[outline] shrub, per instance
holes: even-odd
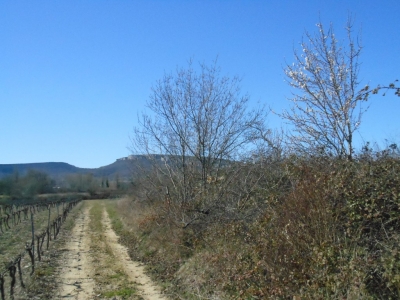
[[[238,182],[239,174],[228,185],[229,179],[224,182],[224,208],[208,214],[199,223],[193,222],[189,227],[178,223],[176,217],[184,210],[194,208],[177,206],[163,199],[148,201],[129,201],[130,210],[125,206],[122,210],[135,233],[135,255],[148,262],[154,275],[169,285],[169,293],[185,299],[211,298],[220,299],[249,299],[254,298],[281,299],[297,297],[304,299],[398,299],[400,295],[399,208],[400,190],[400,160],[387,156],[364,157],[350,162],[328,157],[301,158],[293,156],[274,165],[273,176],[265,166],[242,167],[243,176],[247,181]],[[247,204],[234,206],[234,201]],[[218,183],[210,191],[218,191]]]

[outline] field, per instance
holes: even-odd
[[[25,294],[28,289],[24,289],[35,283],[34,277],[40,273],[40,262],[48,260],[53,260],[49,257],[43,256],[45,252],[50,253],[51,249],[50,244],[54,244],[60,231],[61,225],[65,222],[68,215],[78,203],[77,201],[70,201],[68,202],[48,202],[26,203],[23,205],[11,205],[3,204],[1,207],[1,213],[0,260],[4,262],[4,268],[0,270],[1,288],[0,290],[2,299],[7,298],[7,293],[11,297],[15,294]]]
[[[29,211],[27,219],[24,218],[23,214],[20,215],[21,220],[18,224],[14,225],[9,221],[11,228],[8,230],[3,229],[4,231],[1,236],[0,245],[0,261],[9,261],[21,253],[25,248],[26,243],[30,243],[32,239],[32,224],[31,215]],[[33,215],[33,220],[34,230],[36,234],[41,233],[47,229],[48,224],[49,220],[54,221],[56,217],[62,213],[62,203],[60,208],[52,207],[51,209],[41,208]]]

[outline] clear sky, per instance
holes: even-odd
[[[250,95],[252,105],[262,102],[279,112],[289,106],[290,87],[284,82],[283,65],[293,62],[293,48],[297,48],[305,30],[316,32],[316,24],[320,19],[327,27],[331,21],[337,34],[341,35],[349,13],[353,15],[356,29],[361,31],[363,50],[360,78],[371,85],[387,84],[400,77],[400,0],[303,1],[298,0],[232,1],[166,1],[72,0],[64,1],[0,0],[0,164],[40,162],[66,162],[79,167],[99,167],[112,163],[118,158],[129,155],[129,138],[137,121],[137,114],[145,110],[145,103],[151,92],[151,86],[167,72],[174,71],[177,66],[186,66],[189,59],[210,64],[217,56],[223,75],[241,75],[243,91]],[[369,111],[365,114],[358,138],[365,141],[382,142],[386,139],[400,141],[400,99],[392,94],[385,97],[377,96],[371,99]],[[283,122],[272,115],[267,124],[273,128],[279,128]]]

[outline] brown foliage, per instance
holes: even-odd
[[[147,202],[137,200],[125,202],[124,211],[137,238],[135,242],[135,255],[150,263],[153,274],[160,279],[169,283],[169,293],[185,299],[197,299],[201,297],[215,297],[223,299],[248,299],[252,297],[278,299],[298,297],[306,299],[369,299],[376,298],[395,299],[399,297],[400,285],[400,256],[398,249],[400,238],[399,230],[400,220],[400,160],[387,156],[376,156],[351,162],[328,158],[315,157],[311,159],[289,158],[272,167],[253,170],[250,190],[245,205],[240,207],[240,213],[220,210],[219,223],[210,217],[203,219],[200,226],[180,226],[176,221],[177,211],[194,208],[166,205],[166,200]],[[232,181],[230,191],[246,189],[245,184]],[[226,203],[231,203],[239,193],[224,193]],[[243,173],[248,175],[246,167],[242,167]],[[267,176],[261,177],[263,171]]]

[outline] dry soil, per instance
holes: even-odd
[[[90,228],[91,216],[90,211],[95,202],[88,200],[81,214],[76,218],[75,225],[62,251],[61,262],[61,269],[57,279],[59,282],[60,289],[54,299],[78,299],[82,300],[91,299],[168,299],[160,293],[160,288],[145,274],[143,266],[138,262],[132,261],[129,256],[126,248],[118,242],[118,237],[111,227],[111,223],[107,212],[102,204],[103,211],[101,215],[102,229],[102,233],[95,233]],[[123,294],[126,290],[126,286],[130,286],[129,290],[135,290],[133,294]],[[125,286],[122,286],[122,282],[125,282]]]

